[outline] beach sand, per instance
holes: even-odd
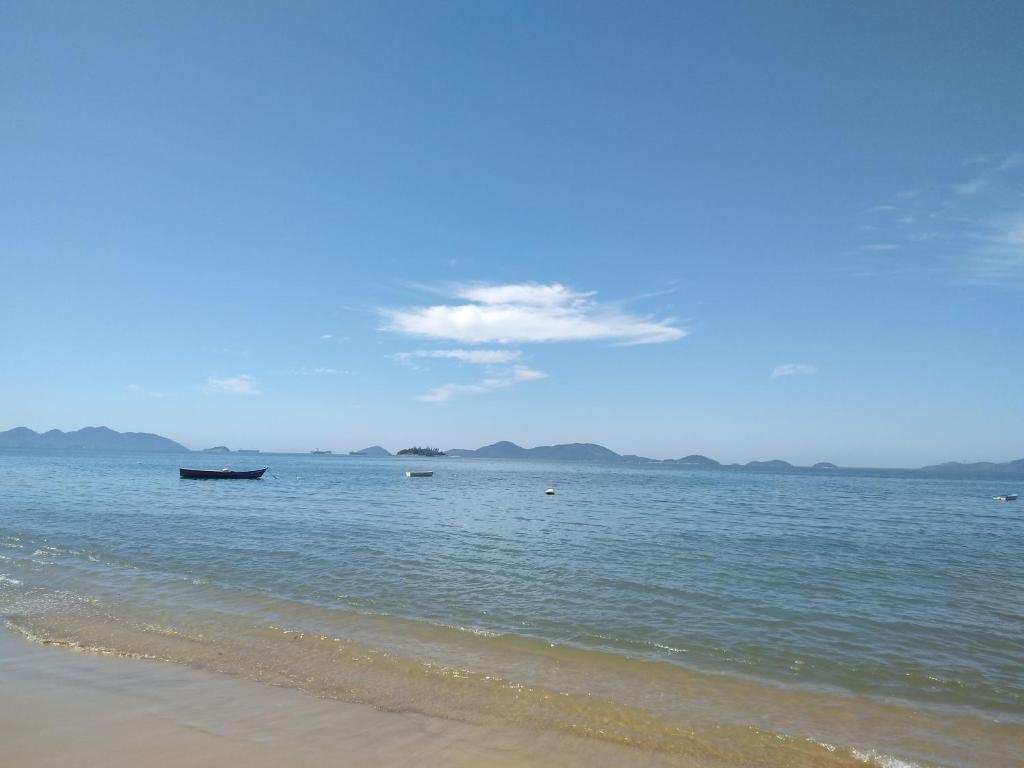
[[[416,714],[383,712],[368,706],[321,699],[308,694],[167,663],[114,658],[44,647],[0,630],[0,765],[13,767],[136,766],[344,766],[607,766],[680,764],[667,756],[565,734],[533,731],[507,726],[482,726]]]

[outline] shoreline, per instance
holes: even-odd
[[[700,765],[694,762],[681,763],[666,755],[563,733],[541,732],[508,725],[480,725],[407,712],[387,712],[366,705],[319,698],[304,692],[162,662],[111,657],[46,647],[18,637],[5,628],[0,633],[0,753],[9,765],[58,766],[211,766],[243,764],[257,768],[277,766],[479,766],[543,768],[550,766],[593,768],[637,765],[649,766]]]

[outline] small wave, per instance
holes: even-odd
[[[688,649],[675,647],[668,645],[654,642],[656,643],[652,643],[653,647],[654,647],[667,652],[680,654],[689,652]]]
[[[464,625],[440,624],[441,627],[469,633],[472,634],[483,637],[493,638],[502,637],[504,633],[492,630],[482,628],[462,626]]]
[[[851,748],[850,752],[853,757],[861,762],[876,766],[879,768],[922,768],[919,764],[872,750],[861,751],[855,748]]]
[[[14,585],[20,585],[23,583],[19,580],[4,574],[0,574],[0,584],[4,583]]]

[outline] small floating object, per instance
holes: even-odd
[[[412,478],[415,477],[433,477],[433,471],[406,471],[405,473],[406,477]]]
[[[1016,501],[1018,498],[1018,494],[1006,494],[1002,495],[998,495],[993,497],[994,500],[1001,501]]]
[[[545,494],[551,496],[555,494],[553,487],[549,487],[545,490]]]
[[[220,470],[207,470],[201,469],[179,468],[179,476],[183,479],[259,479],[269,469],[265,467],[261,469],[252,470],[234,471],[227,468]]]

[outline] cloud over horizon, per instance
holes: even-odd
[[[415,398],[422,402],[445,402],[458,395],[479,395],[511,387],[520,382],[540,380],[547,377],[546,373],[519,364],[510,369],[471,384],[460,384],[452,383],[441,385]]]
[[[255,380],[249,374],[240,374],[236,376],[224,378],[209,377],[203,389],[206,393],[217,394],[260,395],[261,391],[257,388]]]
[[[610,341],[625,344],[645,344],[675,341],[689,335],[687,330],[676,326],[671,318],[658,320],[629,313],[614,304],[597,302],[593,293],[577,292],[561,284],[518,283],[501,285],[478,284],[456,288],[452,297],[463,302],[420,307],[381,310],[387,323],[380,329],[409,336],[471,344],[545,343],[579,341]]]
[[[775,378],[799,375],[811,375],[815,374],[819,371],[815,365],[803,363],[789,363],[776,366],[773,370],[771,376]]]

